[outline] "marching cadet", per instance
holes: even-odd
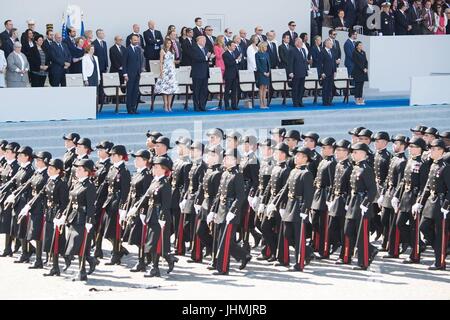
[[[80,138],[76,143],[76,157],[75,161],[84,160],[85,160],[89,159],[89,155],[93,150],[91,146],[91,140],[87,138]],[[76,168],[77,167],[72,166],[71,179],[67,182],[70,190],[75,183],[77,178],[75,174]]]
[[[446,164],[450,164],[450,131],[443,131],[445,132],[441,132],[439,136],[444,142],[446,146],[446,152],[444,156],[444,160],[448,163]],[[449,240],[450,242],[450,239]]]
[[[431,144],[434,140],[439,138],[439,134],[437,129],[433,127],[428,127],[425,131],[423,137],[427,145],[427,149],[422,155],[423,159],[427,162],[430,167],[433,162],[433,160],[430,156],[431,152],[430,150],[430,146]]]
[[[335,174],[336,162],[334,155],[334,147],[335,139],[331,137],[327,137],[318,141],[318,144],[321,148],[321,156],[323,160],[319,164],[317,170],[317,174],[314,180],[314,192],[313,201],[311,206],[314,250],[318,252],[321,259],[328,259],[330,252],[330,246],[328,230],[329,220],[329,209],[327,206],[327,199],[333,186],[333,179]]]
[[[383,36],[390,36],[394,35],[395,31],[395,20],[394,16],[390,12],[390,8],[391,4],[388,2],[384,2],[380,5],[382,9],[380,17],[381,21],[381,27],[380,34],[381,32]]]
[[[121,244],[121,223],[125,222],[127,213],[126,208],[126,204],[130,188],[130,184],[131,178],[130,173],[126,167],[126,163],[128,160],[128,155],[125,146],[121,145],[115,145],[110,152],[112,164],[113,164],[108,173],[106,179],[108,187],[108,195],[103,207],[106,213],[104,230],[104,237],[112,242],[113,248],[111,260],[105,265],[120,265],[122,256],[128,254],[128,252]]]
[[[356,127],[349,131],[348,132],[348,133],[351,137],[351,143],[354,144],[358,142],[359,142],[359,133],[363,130],[367,128],[361,127]]]
[[[348,197],[350,194],[350,177],[352,170],[351,162],[349,159],[349,150],[351,143],[347,140],[340,140],[334,143],[334,152],[336,160],[337,161],[331,189],[327,201],[328,213],[329,217],[328,230],[329,247],[331,248],[330,254],[334,253],[344,242],[344,227],[346,211],[345,212],[345,207]]]
[[[184,233],[184,223],[180,225],[179,223],[181,215],[180,203],[189,187],[189,174],[192,164],[190,157],[190,146],[192,142],[189,138],[180,137],[176,142],[178,157],[178,159],[174,162],[171,179],[172,192],[171,215],[174,220],[173,225],[175,237],[175,251],[177,255],[184,255],[183,249],[186,248],[182,245],[178,246],[178,235]],[[177,251],[179,247],[182,251]]]
[[[445,260],[447,252],[447,222],[450,203],[450,168],[443,159],[446,147],[443,139],[436,139],[430,143],[430,156],[433,161],[429,173],[427,182],[425,188],[412,208],[412,212],[415,217],[422,211],[422,219],[420,225],[420,229],[428,243],[432,245],[435,256],[435,263],[427,269],[432,270],[446,270],[446,264]]]
[[[374,154],[370,148],[371,143],[372,141],[373,133],[371,130],[367,129],[362,129],[358,134],[358,142],[360,142],[364,143],[369,147],[368,152],[369,152],[367,156],[367,162],[369,166],[374,167]]]
[[[8,143],[8,141],[4,140],[0,140],[0,175],[7,161],[5,157],[5,152],[6,152],[5,148]],[[0,185],[1,187],[2,183],[0,180]]]
[[[214,270],[216,267],[217,239],[217,228],[212,224],[213,220],[213,215],[210,215],[211,209],[213,207],[215,198],[218,192],[222,173],[220,160],[222,157],[223,149],[218,145],[207,147],[207,162],[208,166],[196,197],[194,205],[199,221],[194,234],[199,237],[202,246],[206,248],[206,252],[205,256],[212,255],[211,263],[208,267],[209,270]],[[211,224],[211,229],[207,226]]]
[[[269,131],[269,132],[271,136],[271,139],[274,140],[274,146],[284,141],[286,134],[286,129],[284,128],[275,128]]]
[[[366,270],[379,251],[370,243],[369,234],[369,223],[372,212],[372,204],[376,195],[376,187],[374,171],[367,161],[367,157],[369,153],[369,146],[364,143],[357,143],[351,146],[352,157],[354,164],[350,180],[351,190],[351,194],[347,202],[346,219],[344,229],[344,244],[341,251],[340,258],[336,263],[339,264],[350,264],[355,245],[357,247],[358,257],[357,266],[353,267],[354,270]]]
[[[167,159],[168,159],[171,164],[171,167],[173,167],[173,162],[169,155],[168,154],[168,150],[172,149],[170,146],[170,141],[169,137],[161,136],[154,141],[155,145],[154,149],[155,153],[154,157],[163,157]]]
[[[418,196],[423,190],[427,180],[429,167],[425,164],[421,157],[423,152],[426,148],[426,143],[422,138],[415,136],[410,141],[408,148],[410,157],[407,161],[404,172],[403,178],[398,185],[391,203],[394,210],[399,212],[396,223],[400,236],[399,238],[405,249],[409,244],[413,247],[409,258],[405,259],[403,263],[420,263],[420,254],[424,249],[424,245],[420,238],[420,217],[413,218],[411,210],[416,201]],[[392,249],[395,252],[399,251],[398,242],[394,242],[396,247]]]
[[[102,242],[104,230],[105,209],[102,207],[107,198],[108,192],[106,178],[112,165],[109,152],[114,145],[112,142],[107,141],[103,141],[95,146],[99,160],[95,164],[95,175],[93,181],[97,191],[95,205],[96,210],[94,230],[95,236],[95,245],[94,258],[99,259],[103,259]]]
[[[219,128],[215,128],[207,131],[206,135],[208,139],[208,147],[212,147],[219,146],[222,148],[223,140],[225,139],[225,135],[223,130]]]
[[[170,241],[172,218],[170,215],[171,191],[171,187],[168,177],[172,168],[172,162],[168,158],[162,157],[156,157],[153,161],[152,174],[153,180],[143,199],[145,203],[147,200],[148,209],[146,213],[140,214],[140,218],[148,230],[146,240],[145,253],[148,253],[152,258],[152,269],[146,273],[143,277],[160,277],[159,262],[161,255],[168,263],[168,268],[167,273],[169,274],[174,268],[175,262],[179,261],[171,254]],[[140,209],[139,205],[135,208]]]
[[[228,134],[226,136],[226,149],[235,149],[237,150],[239,146],[242,142],[242,135],[237,131],[233,130]]]
[[[44,205],[43,210],[45,218],[45,235],[43,241],[43,250],[52,256],[52,267],[48,273],[44,274],[44,276],[60,276],[59,259],[59,255],[64,254],[65,244],[65,238],[61,231],[63,231],[63,224],[61,218],[63,213],[66,208],[69,201],[69,192],[67,184],[63,179],[64,177],[64,164],[62,160],[58,159],[51,159],[48,165],[48,173],[49,177],[48,182],[45,187],[43,195],[44,199],[43,204]]]
[[[286,134],[284,138],[284,142],[288,145],[289,149],[291,153],[298,145],[300,141],[302,141],[300,134],[297,130],[291,130],[286,133]],[[295,165],[294,157],[290,157],[287,162],[288,166],[292,169],[296,166]]]
[[[237,261],[241,261],[240,270],[243,270],[251,259],[251,255],[236,243],[235,236],[237,228],[239,224],[242,207],[245,198],[244,189],[244,180],[243,175],[239,169],[239,161],[241,157],[236,149],[228,149],[224,154],[224,168],[215,202],[216,204],[212,209],[211,214],[218,229],[219,240],[216,258],[216,271],[213,275],[229,275],[230,255],[234,257]]]
[[[313,183],[314,177],[308,168],[308,164],[312,159],[312,152],[310,148],[304,147],[296,147],[292,152],[294,156],[295,166],[290,173],[286,184],[277,197],[274,204],[269,204],[265,211],[269,213],[278,210],[281,216],[282,224],[280,239],[278,243],[278,252],[283,252],[283,264],[289,267],[289,244],[295,247],[295,265],[288,271],[303,271],[305,265],[307,265],[313,257],[313,250],[306,242],[306,224],[310,224],[309,215],[313,198]]]
[[[289,148],[287,144],[282,142],[278,144],[274,147],[274,155],[275,165],[271,171],[270,179],[263,193],[261,202],[257,208],[259,216],[262,221],[261,227],[263,238],[265,242],[265,248],[261,251],[261,255],[257,257],[257,260],[266,260],[269,262],[275,262],[277,259],[277,242],[279,241],[278,236],[280,235],[281,219],[278,211],[272,212],[266,212],[266,207],[276,199],[286,183],[291,169],[287,164],[287,160],[289,157]],[[288,256],[283,255],[286,251],[279,252],[279,262],[288,265]],[[283,244],[288,247],[287,243]]]
[[[319,136],[317,133],[311,132],[307,132],[306,134],[302,134],[301,137],[304,141],[303,142],[303,146],[310,149],[311,151],[311,159],[308,165],[308,170],[312,173],[314,178],[316,177],[317,173],[317,169],[319,164],[322,160],[322,156],[315,150],[318,142],[319,140]]]
[[[11,233],[16,239],[21,241],[22,253],[19,259],[13,262],[15,263],[28,263],[32,255],[35,251],[34,247],[26,241],[27,226],[29,217],[23,218],[21,214],[24,207],[31,198],[30,180],[34,173],[34,169],[32,165],[33,157],[33,151],[31,147],[26,146],[20,148],[17,152],[18,156],[17,157],[20,167],[14,178],[14,184],[12,192],[5,201],[5,205],[9,204],[13,207],[11,225]]]
[[[45,236],[45,231],[44,198],[43,196],[48,178],[47,168],[52,157],[51,153],[43,151],[45,152],[39,152],[33,155],[36,169],[30,181],[31,197],[27,204],[24,207],[19,215],[19,219],[22,217],[28,219],[26,239],[28,243],[33,240],[36,242],[36,259],[33,265],[28,269],[43,269],[42,252],[43,254],[43,240]]]
[[[8,143],[6,144],[3,142],[1,147],[4,151],[6,161],[1,171],[0,176],[1,183],[0,192],[0,234],[5,234],[5,248],[0,257],[5,257],[10,256],[11,258],[13,254],[12,247],[12,240],[14,239],[11,228],[12,226],[11,222],[12,218],[12,206],[5,207],[4,201],[8,196],[14,187],[13,183],[16,181],[14,179],[19,167],[17,159],[17,153],[20,148],[20,145],[14,142]]]
[[[385,184],[389,169],[391,154],[387,149],[390,140],[389,133],[381,131],[373,135],[372,139],[374,142],[376,151],[374,157],[374,169],[377,188],[377,193],[373,207],[373,218],[371,221],[371,233],[377,233],[376,240],[378,240],[383,234],[383,241],[381,251],[386,251],[386,247],[388,238],[387,228],[388,230],[388,223],[382,224],[380,212],[382,208],[377,202],[380,197]]]
[[[243,248],[249,252],[251,251],[249,241],[249,235],[252,234],[254,241],[254,249],[258,246],[262,237],[260,233],[255,230],[255,213],[252,208],[252,204],[255,198],[259,183],[260,162],[256,154],[257,146],[257,138],[253,136],[245,136],[243,140],[243,149],[244,153],[239,165],[240,170],[243,174],[244,180],[244,193],[245,195],[243,207],[243,211],[241,217],[241,230],[243,237]]]
[[[150,153],[152,157],[155,156],[155,142],[159,137],[163,136],[162,133],[155,131],[153,131],[153,132],[149,130],[146,135],[147,138],[146,143],[147,148]]]
[[[77,157],[76,150],[76,144],[80,139],[80,135],[76,133],[70,133],[68,134],[63,136],[65,147],[67,149],[63,157],[64,167],[65,174],[64,179],[68,184],[71,179],[72,167],[72,166]]]
[[[391,139],[393,146],[393,155],[390,162],[388,173],[384,186],[381,191],[378,201],[379,206],[382,208],[382,221],[383,225],[388,225],[387,231],[388,254],[382,258],[398,258],[400,253],[398,249],[400,244],[400,232],[396,225],[396,222],[398,218],[399,212],[394,209],[391,202],[397,188],[400,182],[403,178],[407,160],[405,155],[405,151],[410,139],[402,135],[397,135]]]
[[[69,194],[69,202],[67,210],[56,225],[66,224],[67,228],[65,256],[70,257],[75,256],[79,256],[79,271],[72,280],[87,281],[87,275],[92,274],[95,269],[96,263],[94,258],[90,256],[90,244],[93,231],[92,231],[95,213],[95,207],[96,189],[90,178],[94,173],[94,161],[87,159],[77,160],[74,164],[76,168],[75,172],[77,179]],[[87,260],[90,266],[88,273],[86,273],[85,264]]]
[[[149,187],[153,179],[148,167],[148,162],[150,161],[151,155],[148,150],[140,150],[130,155],[135,159],[134,164],[137,171],[136,172],[131,179],[130,191],[128,197],[125,207],[128,212],[144,195]],[[147,231],[143,226],[142,222],[139,216],[140,213],[146,212],[147,208],[145,204],[140,207],[140,211],[133,215],[128,214],[126,226],[123,237],[123,241],[127,242],[130,245],[135,245],[139,247],[138,262],[130,271],[133,272],[145,272],[146,268],[144,250],[145,252],[145,238]]]
[[[257,190],[255,196],[250,204],[252,208],[255,213],[255,226],[262,234],[262,228],[263,214],[257,214],[259,206],[264,196],[265,191],[269,184],[273,168],[275,165],[275,161],[273,157],[273,149],[275,146],[275,141],[271,139],[266,139],[258,143],[258,145],[260,148],[261,161],[258,180],[259,181]],[[276,252],[269,253],[270,249],[266,242],[262,251],[267,253],[269,257]]]
[[[190,145],[192,165],[188,175],[188,180],[189,182],[187,191],[185,193],[180,206],[182,214],[182,218],[179,222],[184,224],[184,232],[180,236],[178,245],[184,246],[185,242],[190,241],[191,259],[188,260],[188,263],[201,263],[203,256],[203,246],[200,237],[195,234],[201,220],[200,215],[198,215],[198,207],[195,209],[195,200],[198,195],[203,179],[205,173],[207,169],[207,165],[203,160],[204,145],[200,142],[195,142]],[[183,252],[184,248],[181,248],[181,252]]]
[[[412,131],[412,136],[411,138],[415,137],[419,137],[423,139],[425,132],[428,128],[425,126],[421,125],[417,125],[416,127],[410,129],[411,133]]]

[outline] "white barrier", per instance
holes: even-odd
[[[67,120],[96,119],[96,87],[72,87],[58,88],[46,87],[44,88],[14,88],[0,89],[0,122],[13,121],[32,121]]]
[[[450,104],[450,75],[442,75],[438,76],[411,77],[411,87],[410,104],[411,106],[418,105],[423,105]]]

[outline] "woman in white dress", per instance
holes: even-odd
[[[5,77],[7,65],[7,63],[4,52],[3,50],[0,50],[0,88],[4,88],[6,86],[5,81]],[[0,48],[2,45],[2,41],[0,38]]]
[[[175,60],[174,50],[170,39],[166,38],[163,47],[160,52],[160,56],[161,74],[155,86],[155,94],[163,94],[164,106],[164,110],[167,112],[172,112],[172,100],[174,95],[178,89],[178,83],[176,79]]]
[[[250,70],[256,72],[257,68],[256,64],[256,60],[255,56],[258,51],[259,51],[258,47],[259,39],[256,35],[253,35],[250,40],[250,44],[247,49],[247,70]]]

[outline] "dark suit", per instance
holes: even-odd
[[[100,73],[106,73],[108,68],[108,49],[106,41],[102,41],[102,45],[100,45],[100,41],[98,40],[91,42],[95,49],[95,54],[98,58]]]
[[[69,37],[68,37],[62,41],[66,44],[66,45],[68,49],[71,56],[74,57],[76,54],[76,47],[75,40],[74,38],[72,42],[72,39]]]
[[[129,35],[128,35],[126,39],[126,47],[129,47],[131,44],[131,39],[133,35],[136,35],[133,33]],[[144,45],[144,39],[142,35],[140,34],[136,34],[139,36],[140,39],[140,43],[141,49]]]
[[[341,18],[334,18],[333,21],[332,25],[334,29],[339,28],[349,28],[349,25],[347,20],[343,18],[344,22],[343,24],[341,20],[339,19]]]
[[[178,40],[174,40],[172,45],[174,52],[175,57],[175,61],[181,62],[183,54],[182,52],[182,48],[180,42]],[[176,64],[177,69],[179,66],[179,64]]]
[[[238,65],[239,70],[245,70],[247,69],[246,52],[242,51],[242,47],[240,46],[236,46],[236,50],[234,51],[234,55],[236,59],[241,55],[241,60],[239,64]]]
[[[160,56],[160,50],[162,46],[164,41],[161,32],[157,30],[153,30],[153,32],[149,29],[143,33],[143,37],[145,42],[145,46],[144,55],[146,59],[146,70],[150,72],[149,60],[159,60]]]
[[[45,83],[46,78],[45,74],[44,76],[34,74],[33,72],[40,72],[41,62],[40,52],[37,47],[36,45],[35,47],[31,48],[28,58],[30,66],[30,75],[31,83],[32,87],[43,87]],[[47,54],[43,48],[46,57],[45,60],[45,65],[48,66],[50,65],[50,61],[48,53]]]
[[[336,57],[336,61],[338,59],[341,59],[341,55],[342,57],[341,51],[340,44],[338,40],[333,40],[333,45],[332,49],[334,52],[334,56]]]
[[[52,87],[66,86],[66,81],[65,77],[66,73],[66,69],[64,69],[64,63],[71,63],[72,57],[66,44],[62,42],[59,46],[55,41],[50,48],[50,62],[49,75],[50,83]]]
[[[192,65],[191,76],[193,83],[193,97],[194,107],[195,111],[206,111],[206,108],[208,93],[209,65],[209,63],[206,55],[207,53],[206,47],[202,50],[197,44],[192,46],[191,53]]]
[[[259,42],[260,44],[261,40],[264,42],[268,41],[267,40],[267,37],[264,35],[260,35],[262,36],[255,35],[259,40],[258,44]]]
[[[294,106],[298,106],[303,105],[302,99],[304,94],[305,86],[305,79],[308,73],[308,68],[306,51],[302,48],[300,49],[296,47],[291,47],[289,52],[288,75],[293,73],[292,84],[292,98]]]
[[[196,25],[193,29],[193,38],[195,41],[198,36],[203,36],[204,34],[204,28],[201,28],[201,31]]]
[[[295,46],[295,40],[298,38],[298,34],[295,32],[294,31],[292,35],[290,30],[287,31],[283,34],[282,38],[283,40],[286,35],[289,35],[290,40],[289,44],[292,46]]]
[[[51,45],[55,42],[54,41],[50,41],[47,39],[45,40],[44,41],[44,42],[42,46],[45,52],[48,54],[50,50]]]
[[[182,59],[180,65],[183,66],[191,66],[192,64],[191,51],[194,44],[194,42],[192,39],[190,40],[187,38],[183,40],[182,44],[181,42],[182,54]]]
[[[239,45],[240,50],[242,54],[243,59],[242,59],[240,68],[242,68],[239,70],[246,70],[247,68],[247,51],[249,43],[249,40],[247,39],[242,39],[241,37],[241,41]]]
[[[225,91],[224,95],[225,107],[228,110],[230,106],[229,102],[230,100],[230,94],[231,96],[231,107],[236,110],[237,106],[237,102],[239,81],[239,64],[236,60],[236,56],[235,53],[231,53],[230,51],[226,50],[222,56],[225,66],[224,78],[225,84]]]
[[[309,51],[313,60],[312,65],[313,68],[319,68],[320,61],[321,57],[321,53],[322,47],[316,47],[318,46],[314,44]]]
[[[10,38],[9,33],[7,30],[5,30],[1,33],[0,34],[0,38],[2,42],[2,47],[1,45],[0,50],[1,48],[4,52],[4,48],[6,40]]]
[[[139,100],[139,89],[140,75],[142,71],[142,49],[138,46],[134,47],[130,46],[125,50],[125,54],[123,56],[123,74],[128,76],[128,81],[126,85],[127,89],[127,93],[126,98],[127,102],[126,104],[128,113],[136,112]]]
[[[388,14],[383,11],[380,16],[381,16],[381,31],[384,37],[385,36],[390,36],[394,35],[395,30],[394,17],[394,16],[389,13],[390,14]]]
[[[111,63],[110,72],[113,73],[117,73],[119,74],[120,82],[122,85],[124,83],[123,70],[123,57],[126,53],[126,49],[124,46],[120,46],[120,51],[119,48],[115,45],[109,49],[109,54]]]
[[[323,103],[324,105],[331,104],[333,97],[333,90],[334,74],[336,71],[336,65],[333,50],[330,50],[331,56],[328,52],[324,47],[321,54],[321,62],[319,66],[319,78],[325,73],[325,79],[323,79],[322,87],[323,87],[322,93]]]
[[[414,35],[419,35],[423,33],[421,25],[422,25],[421,21],[416,20],[421,18],[422,11],[418,9],[417,10],[414,6],[410,6],[408,10],[407,9],[408,24],[412,26],[412,28],[409,33],[409,34]]]
[[[352,0],[346,0],[344,7],[345,15],[347,23],[349,28],[352,28],[356,23],[357,12],[356,5],[357,0],[353,0],[354,2],[353,4]]]
[[[212,55],[214,52],[214,45],[216,38],[217,37],[211,36],[212,40],[212,41],[210,40],[208,36],[206,36],[206,42],[205,47],[207,48],[208,52],[210,52]]]
[[[363,87],[365,81],[368,81],[368,74],[363,71],[368,68],[368,63],[366,55],[367,54],[363,51],[359,52],[356,50],[354,50],[353,55],[354,66],[352,74],[353,77],[355,82],[355,97],[358,98],[362,98]]]
[[[349,39],[347,39],[344,45],[345,59],[345,66],[348,70],[348,74],[351,74],[353,69],[353,62],[352,57],[355,46],[353,41]]]
[[[401,12],[401,10],[397,10],[395,14],[395,35],[407,35],[408,33],[408,22],[407,18],[406,13]]]
[[[278,50],[279,54],[280,61],[279,66],[280,69],[286,69],[288,68],[289,60],[289,50],[291,47],[289,44],[287,47],[285,43],[284,43],[280,45]]]
[[[3,41],[3,49],[5,56],[6,60],[10,54],[14,51],[14,43],[8,35],[8,37],[7,39]]]
[[[272,42],[273,43],[268,43],[268,52],[270,59],[271,67],[274,69],[278,68],[279,62],[279,58],[277,50],[277,46],[276,44]]]

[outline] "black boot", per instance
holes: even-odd
[[[12,249],[11,248],[11,244],[12,240],[10,235],[6,235],[5,238],[5,249],[1,255],[0,256],[1,257],[8,257],[6,256],[12,257],[13,253]]]
[[[28,268],[31,269],[43,269],[42,254],[42,243],[41,241],[37,241],[36,244],[36,251],[35,249],[36,255],[36,260],[33,265]],[[31,244],[30,245],[31,247]]]
[[[72,277],[72,281],[87,281],[88,279],[87,274],[85,268],[85,261],[83,261],[82,257],[79,257],[79,261],[80,269],[79,271],[73,279]]]
[[[52,259],[53,261],[53,265],[49,273],[43,275],[46,276],[60,276],[59,259],[59,255],[57,254],[55,254]]]
[[[89,265],[89,269],[87,273],[89,275],[90,275],[95,271],[97,263],[96,264],[96,259],[94,257],[88,256],[86,257],[86,261],[87,261]]]
[[[98,259],[103,259],[102,242],[102,238],[103,237],[99,236],[95,244],[95,246],[94,257]]]
[[[14,261],[14,263],[29,263],[30,259],[30,255],[28,251],[28,247],[27,242],[25,239],[22,239],[20,240],[22,248],[22,253],[19,259],[19,260]]]
[[[255,242],[253,246],[253,248],[257,248],[258,247],[260,242],[262,238],[262,235],[258,233],[255,229],[253,229],[250,231],[253,237]]]
[[[168,263],[168,267],[167,274],[169,274],[173,271],[175,264],[175,258],[171,255],[167,255],[169,256],[165,256],[167,257],[165,258]]]
[[[138,263],[129,271],[134,273],[137,272],[145,272],[146,270],[145,258],[143,256],[141,259],[140,257]]]
[[[119,254],[115,253],[113,253],[113,255],[110,261],[104,264],[107,265],[120,265],[121,263],[121,259]]]
[[[18,253],[18,252],[21,247],[21,243],[19,239],[15,239],[15,244],[13,253]]]
[[[160,277],[159,262],[160,256],[155,253],[151,256],[153,256],[152,266],[151,270],[147,272],[144,276],[145,277]]]
[[[63,271],[67,271],[68,269],[71,265],[72,260],[72,256],[64,256],[65,266],[63,269]]]

